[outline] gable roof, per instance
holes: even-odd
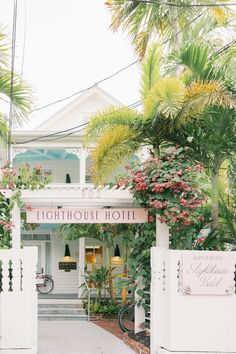
[[[90,114],[94,113],[98,110],[103,109],[108,106],[114,105],[119,106],[123,106],[121,103],[100,87],[96,84],[91,87],[60,110],[34,128],[34,130],[39,131],[56,131],[59,129],[63,129],[63,125],[65,125],[65,128],[72,127],[84,122],[81,121],[82,117],[80,115],[84,113]]]

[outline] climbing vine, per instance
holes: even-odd
[[[5,165],[1,168],[0,191],[0,248],[11,248],[11,231],[14,226],[14,220],[11,220],[11,213],[13,208],[16,203],[20,209],[26,209],[31,207],[24,203],[21,197],[21,191],[24,189],[31,189],[29,190],[42,189],[50,181],[49,178],[43,176],[42,167],[38,164],[31,168],[29,164],[27,163],[21,166],[18,172],[16,170],[11,164],[8,160]],[[34,228],[36,225],[30,225],[26,223],[25,213],[23,210],[21,220],[22,218],[22,226],[25,229]]]
[[[156,215],[161,222],[167,224],[171,229],[171,248],[191,249],[193,244],[194,239],[202,227],[206,223],[205,216],[205,207],[208,201],[204,188],[206,181],[206,177],[203,167],[198,164],[194,164],[188,156],[188,148],[173,147],[157,158],[153,158],[143,163],[139,162],[134,162],[127,167],[128,172],[127,175],[119,179],[117,183],[120,186],[124,185],[132,188],[131,191],[136,199],[149,210],[151,214],[150,218],[154,221]]]

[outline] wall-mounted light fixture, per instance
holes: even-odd
[[[71,181],[70,174],[66,174],[66,183],[71,183]]]
[[[69,251],[69,246],[67,243],[65,246],[64,260],[67,261],[71,259],[70,250]]]

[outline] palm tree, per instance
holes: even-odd
[[[210,30],[215,27],[220,26],[227,23],[228,16],[232,15],[232,11],[227,7],[210,7],[203,10],[199,7],[179,7],[162,4],[162,1],[156,1],[150,2],[130,0],[107,0],[106,4],[112,15],[111,22],[111,28],[114,32],[121,28],[127,32],[136,51],[142,59],[149,45],[154,41],[171,39],[168,43],[169,47],[178,48],[180,44],[180,33],[184,28],[184,33],[195,18],[197,22],[199,18],[204,18],[206,23],[211,23],[212,27],[206,27]],[[192,1],[188,0],[187,3],[190,4],[202,3],[202,0]],[[204,3],[208,4],[215,3],[215,0],[206,0]],[[169,3],[177,4],[176,0],[170,0]],[[228,0],[225,0],[226,5]],[[202,32],[202,27],[201,30],[198,34]]]
[[[220,71],[214,69],[215,58],[209,61],[209,52],[208,47],[191,45],[181,51],[177,67],[183,69],[179,76],[161,78],[162,69],[160,64],[162,55],[158,46],[154,45],[143,62],[140,96],[144,102],[144,108],[143,113],[139,113],[129,108],[111,107],[101,112],[96,113],[89,123],[86,129],[86,144],[96,138],[96,146],[92,153],[92,173],[95,184],[104,183],[114,169],[130,157],[143,145],[150,145],[155,154],[159,153],[160,147],[163,142],[174,140],[172,132],[177,130],[188,121],[192,121],[201,116],[208,107],[214,107],[231,109],[235,107],[236,101],[224,84],[223,76],[220,76]]]
[[[235,156],[236,150],[236,143],[235,134],[236,124],[235,99],[236,93],[235,88],[235,84],[232,80],[228,69],[230,66],[231,50],[227,53],[221,53],[221,58],[213,57],[209,60],[208,47],[196,47],[192,45],[180,53],[181,63],[189,73],[191,71],[192,78],[196,78],[201,85],[207,83],[204,89],[208,91],[210,83],[214,85],[215,91],[208,95],[199,91],[200,86],[196,87],[194,82],[191,83],[192,91],[191,96],[195,98],[197,106],[187,107],[195,110],[191,120],[185,122],[180,129],[173,129],[169,137],[169,139],[182,145],[187,145],[191,148],[193,158],[203,164],[209,172],[211,180],[211,189],[212,193],[211,198],[212,202],[211,225],[212,230],[216,229],[219,225],[219,179],[221,166]],[[203,110],[199,103],[204,101],[207,99],[213,102]],[[234,47],[231,51],[235,52]],[[193,117],[197,114],[198,117]]]
[[[32,93],[29,85],[24,82],[18,74],[14,73],[13,78],[13,84],[11,78],[12,74],[9,68],[10,64],[8,53],[9,48],[6,35],[0,30],[0,101],[4,101],[9,103],[11,99],[13,111],[13,123],[21,124],[27,117],[31,109],[32,105]],[[4,114],[0,112],[0,138],[5,144],[8,139],[8,130],[7,125],[6,118]]]

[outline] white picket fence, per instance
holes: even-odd
[[[166,250],[153,246],[151,254],[152,280],[151,287],[151,354],[166,354],[174,352],[177,354],[186,352],[193,353],[236,353],[236,342],[235,338],[236,322],[235,266],[236,262],[236,252],[190,251],[182,251]],[[208,289],[195,288],[197,283],[193,283],[193,278],[192,269],[197,269],[196,282],[204,274],[203,281],[209,281],[212,293],[203,293],[210,290]],[[206,263],[203,259],[212,259],[213,256],[216,260],[221,258],[221,263]],[[183,279],[185,279],[190,286],[184,286]],[[193,263],[184,261],[189,258],[194,260]],[[183,278],[183,272],[186,274],[187,278]],[[183,270],[183,264],[187,265]],[[200,261],[195,261],[195,259],[200,259]],[[208,280],[210,275],[211,282]]]
[[[0,354],[37,354],[37,303],[36,280],[37,247],[27,247],[17,250],[11,249],[7,250],[0,249]]]

